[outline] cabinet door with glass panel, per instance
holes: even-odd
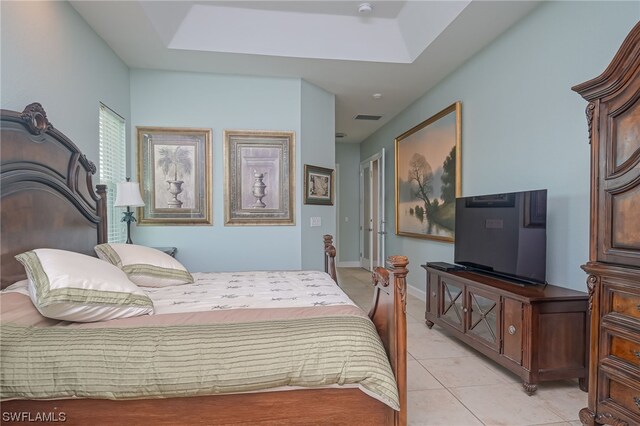
[[[439,299],[439,317],[445,322],[464,333],[465,315],[465,294],[465,285],[462,283],[447,277],[441,277],[439,291],[441,296]]]
[[[466,297],[464,309],[467,318],[466,331],[467,335],[497,351],[501,350],[500,349],[500,296],[470,286],[466,288]]]

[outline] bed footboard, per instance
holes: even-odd
[[[266,426],[283,425],[352,426],[392,426],[394,410],[357,389],[311,389],[277,392],[266,392],[160,399],[114,400],[71,399],[51,401],[39,400],[17,400],[2,402],[2,424],[19,426],[29,424],[55,424],[84,426],[88,425],[167,426],[207,425],[261,425]]]
[[[399,396],[400,412],[393,412],[393,426],[403,426],[407,424],[407,408],[406,323],[406,280],[408,260],[406,256],[388,256],[386,264],[386,268],[378,267],[374,269],[373,274],[374,295],[372,307],[368,314],[376,328],[387,353],[397,383]],[[337,283],[336,265],[335,261],[336,253],[332,235],[324,235],[325,269]]]
[[[387,352],[398,387],[400,411],[395,413],[394,425],[407,425],[407,402],[406,327],[406,280],[408,260],[406,256],[388,256],[386,268],[378,267],[373,270],[374,299],[369,315],[375,325]]]

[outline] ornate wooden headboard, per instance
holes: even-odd
[[[25,277],[24,268],[13,258],[17,254],[34,248],[58,248],[93,255],[95,245],[106,241],[107,232],[106,209],[106,185],[97,185],[97,193],[93,190],[92,175],[96,172],[96,168],[67,137],[53,127],[47,118],[46,113],[39,103],[31,103],[22,113],[1,109],[0,180],[0,279],[2,288]]]

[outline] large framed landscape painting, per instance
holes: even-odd
[[[139,225],[212,225],[211,204],[211,182],[212,178],[211,157],[212,134],[210,129],[146,127],[137,127],[138,147],[138,176],[145,206],[138,209]]]
[[[259,226],[282,225],[294,225],[295,169],[295,139],[294,132],[284,131],[262,131],[226,130],[224,134],[225,192],[225,226],[237,226],[252,225]]]
[[[453,242],[455,234],[455,198],[461,194],[461,103],[457,102],[397,137],[395,141],[396,214],[396,234],[413,237]]]

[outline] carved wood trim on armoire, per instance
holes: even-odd
[[[618,426],[640,425],[640,22],[631,31],[608,67],[600,76],[571,88],[589,102],[586,110],[591,148],[591,213],[589,262],[581,267],[589,274],[587,281],[590,298],[590,353],[588,406],[580,411],[580,420],[587,425],[608,424]]]

